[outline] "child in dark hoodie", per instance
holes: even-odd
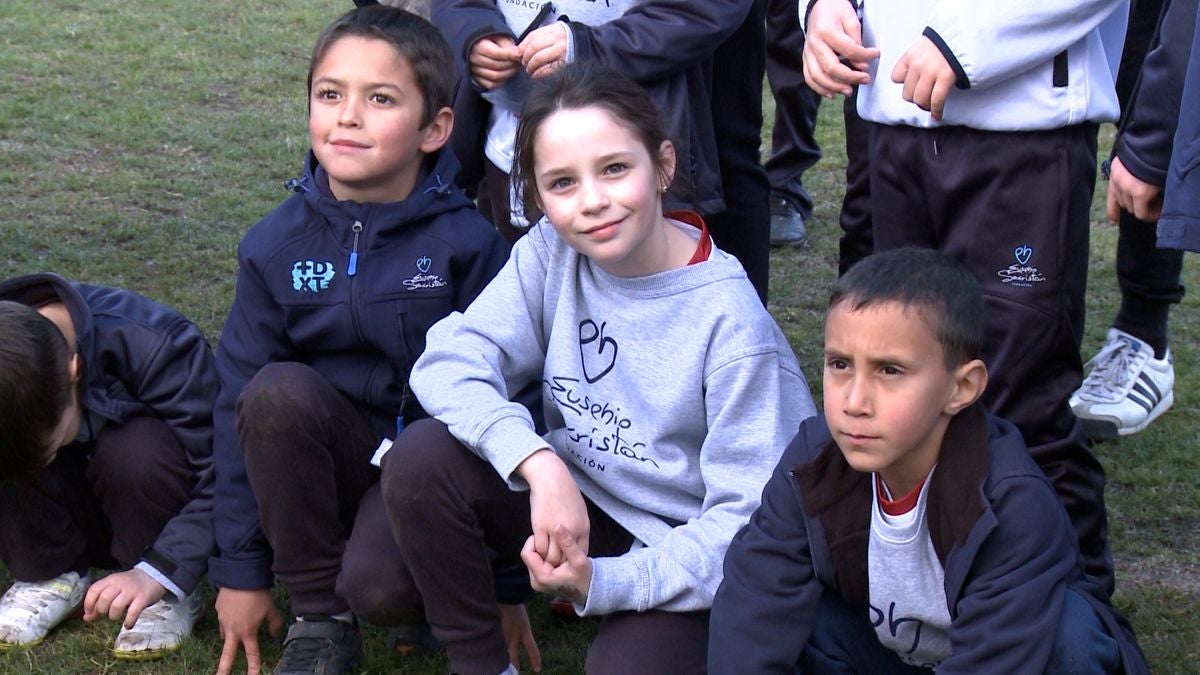
[[[242,644],[253,670],[260,664],[256,633],[265,621],[274,633],[283,624],[270,592],[276,577],[288,588],[294,616],[276,672],[344,672],[358,663],[362,649],[354,615],[385,626],[420,618],[420,610],[392,600],[411,584],[399,560],[379,494],[377,459],[406,424],[426,415],[408,389],[409,370],[424,348],[426,329],[449,312],[464,309],[507,259],[507,245],[454,185],[458,163],[444,146],[454,124],[450,104],[455,75],[453,55],[435,27],[401,9],[379,5],[356,8],[330,24],[316,42],[309,71],[309,126],[311,149],[304,176],[288,183],[294,194],[252,228],[240,244],[237,291],[216,352],[221,391],[214,416],[216,476],[214,525],[220,553],[210,561],[210,579],[220,587],[216,607],[225,645],[217,672],[228,673]]]

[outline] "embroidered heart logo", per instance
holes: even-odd
[[[419,271],[423,274],[428,273],[431,266],[431,260],[428,256],[421,257],[416,260],[416,265]]]
[[[1025,245],[1014,249],[1014,254],[1018,263],[1024,267],[1030,259],[1032,254],[1032,250],[1029,246]]]
[[[614,367],[618,349],[617,342],[611,338],[604,335],[606,323],[601,323],[599,327],[590,319],[585,319],[579,323],[579,334],[581,361],[585,379],[589,384],[593,384],[605,376]],[[586,347],[595,343],[594,349]]]

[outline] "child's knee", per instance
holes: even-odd
[[[1073,590],[1067,589],[1058,632],[1046,673],[1052,675],[1063,673],[1114,673],[1120,670],[1120,655],[1117,642],[1108,632],[1094,608],[1080,595]]]
[[[363,556],[346,556],[336,583],[336,593],[344,599],[356,616],[378,626],[408,625],[424,619],[420,596],[410,578],[397,569],[398,561],[392,558],[385,560],[373,559]]]
[[[383,458],[381,465],[382,474],[381,481],[384,498],[390,509],[397,504],[410,502],[454,479],[454,457],[464,450],[444,424],[430,417],[411,423],[395,440],[393,446]]]
[[[288,362],[268,364],[258,371],[244,388],[237,401],[236,408],[236,424],[239,436],[243,438],[259,436],[273,438],[281,438],[293,432],[306,421],[314,420],[322,407],[315,390],[322,384],[320,374],[304,364]]]

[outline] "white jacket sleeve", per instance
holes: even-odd
[[[936,4],[928,22],[928,28],[933,30],[955,56],[973,88],[985,88],[1044,64],[1094,30],[1115,10],[1124,5],[1125,0],[1012,0],[982,3],[971,0],[940,0]]]

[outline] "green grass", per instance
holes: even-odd
[[[188,0],[28,3],[0,0],[0,69],[5,83],[0,105],[0,277],[49,269],[73,278],[131,288],[182,309],[216,342],[233,290],[236,245],[245,230],[284,197],[283,181],[299,172],[306,145],[304,77],[312,41],[326,23],[351,5],[347,2],[256,3]],[[1177,375],[1175,409],[1142,433],[1096,448],[1109,473],[1109,514],[1118,567],[1117,603],[1132,621],[1156,673],[1200,672],[1200,447],[1198,364],[1200,321],[1196,298],[1190,296],[1173,312],[1171,328]],[[815,388],[819,390],[821,321],[826,290],[836,275],[837,216],[845,166],[839,105],[825,104],[817,134],[827,155],[804,179],[818,203],[805,251],[773,251],[771,309],[787,334]],[[189,673],[214,671],[221,644],[212,611],[185,648],[166,660],[143,664],[120,663],[107,655],[116,626],[71,621],[36,649],[0,655],[0,673]],[[1086,355],[1096,352],[1119,301],[1114,273],[1115,229],[1103,223],[1100,192],[1094,212]],[[530,608],[548,672],[578,672],[594,623],[557,621],[539,603]],[[441,659],[401,659],[387,653],[383,632],[370,629],[367,642],[369,672],[441,673],[446,667]],[[1195,259],[1185,262],[1185,285],[1200,288]],[[266,650],[269,664],[279,652],[275,643]],[[1111,129],[1106,129],[1102,147],[1111,143]]]

